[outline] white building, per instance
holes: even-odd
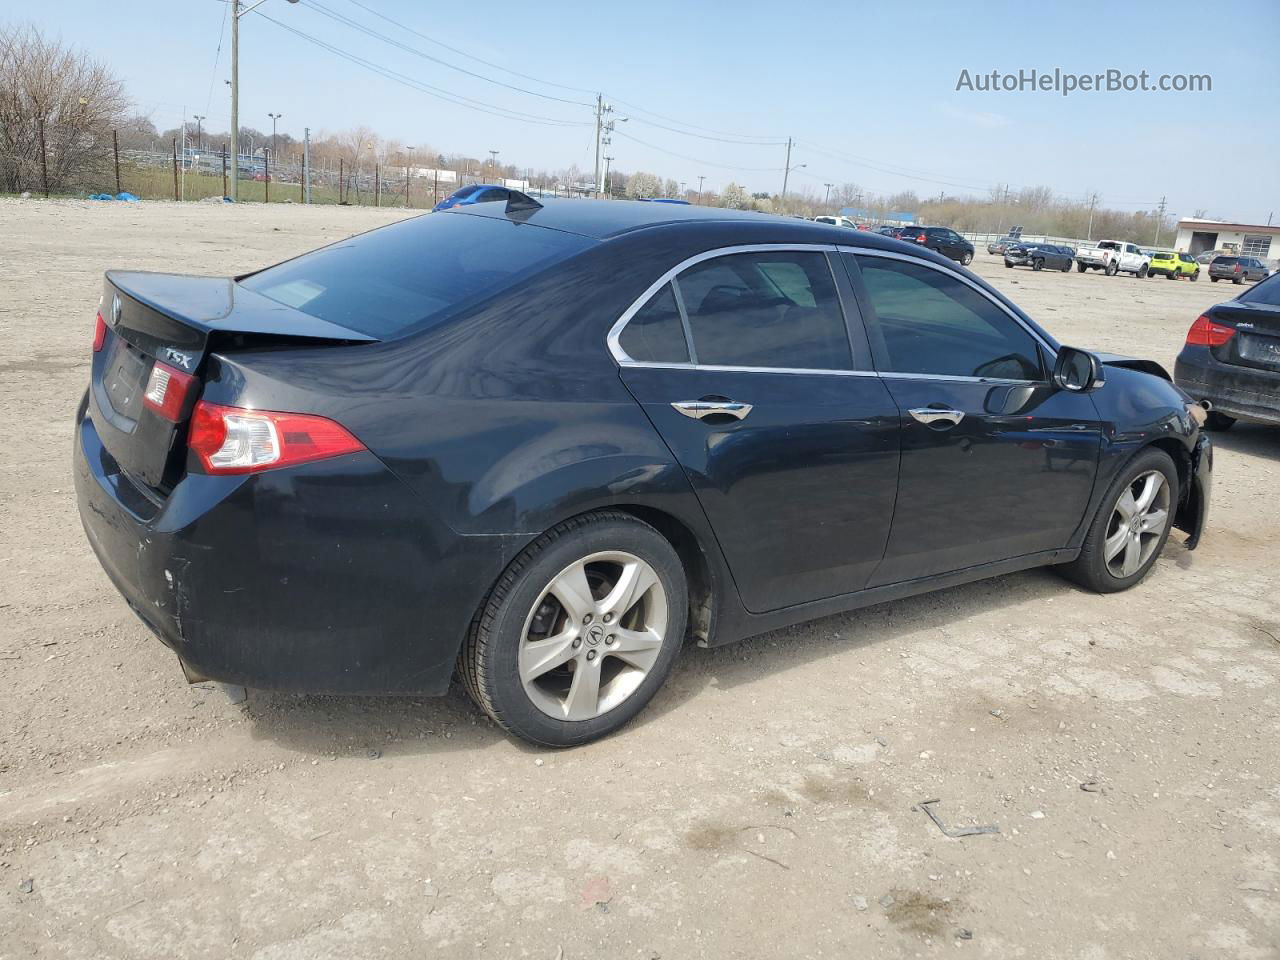
[[[1178,222],[1175,249],[1195,255],[1212,250],[1226,250],[1232,253],[1267,260],[1280,259],[1280,225],[1254,225],[1194,218],[1183,218]]]

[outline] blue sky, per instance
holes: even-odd
[[[553,97],[586,102],[600,89],[629,121],[620,125],[611,151],[620,170],[648,170],[694,184],[703,174],[710,189],[734,179],[755,191],[780,189],[783,146],[720,142],[662,128],[757,140],[795,138],[793,186],[854,182],[869,192],[982,193],[993,184],[1044,185],[1073,198],[1096,190],[1105,206],[1147,209],[1165,195],[1172,215],[1208,214],[1255,223],[1280,215],[1280,124],[1276,123],[1280,2],[1240,2],[1211,7],[1177,1],[1112,4],[1106,18],[1092,18],[1077,3],[735,3],[553,4],[531,20],[529,3],[428,3],[423,0],[267,0],[260,12],[352,54],[460,97],[524,114],[582,122],[583,126],[533,124],[465,108],[375,74],[250,13],[243,18],[241,36],[241,122],[269,130],[268,112],[282,112],[281,128],[297,135],[364,125],[407,143],[483,156],[495,148],[503,161],[550,168],[592,166],[591,109],[506,89],[388,44],[324,15],[321,7],[467,70]],[[134,98],[160,128],[176,126],[183,114],[207,114],[213,127],[229,123],[229,46],[222,0],[59,0],[25,7],[36,25],[105,59],[124,77]],[[1212,93],[957,92],[960,71],[1014,73],[1035,68],[1040,71],[1211,74]],[[467,54],[560,86],[528,80],[467,58],[374,16],[369,8]],[[213,70],[221,30],[221,63]]]

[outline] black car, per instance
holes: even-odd
[[[1238,285],[1247,280],[1255,281],[1265,279],[1271,273],[1266,265],[1258,258],[1242,256],[1220,256],[1213,259],[1209,266],[1209,275],[1212,282],[1216,282],[1221,279],[1227,279]]]
[[[1212,429],[1228,430],[1238,418],[1280,425],[1280,274],[1263,281],[1232,300],[1212,306],[1192,324],[1175,366],[1175,381],[1184,391],[1210,408],[1207,425]]]
[[[1198,541],[1212,473],[1210,448],[1181,395],[1154,364],[1064,348],[997,290],[936,254],[866,232],[699,206],[514,198],[401,221],[236,279],[108,271],[95,336],[89,387],[75,416],[74,471],[81,519],[101,564],[131,607],[179,658],[188,677],[259,688],[343,694],[444,694],[456,669],[477,703],[502,727],[541,745],[578,744],[619,728],[656,693],[687,635],[708,647],[865,605],[1048,563],[1104,593],[1139,583],[1176,525]]]
[[[1074,262],[1075,251],[1067,247],[1044,243],[1022,243],[1005,248],[1004,253],[1004,265],[1008,268],[1020,265],[1029,266],[1038,271],[1048,268],[1066,272],[1070,270]]]
[[[904,229],[899,238],[914,243],[935,251],[948,258],[967,266],[972,262],[975,250],[973,244],[950,228],[940,227],[914,227]]]

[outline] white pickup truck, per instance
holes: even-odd
[[[1147,276],[1151,257],[1147,254],[1143,254],[1135,244],[1108,240],[1103,240],[1093,244],[1078,248],[1075,259],[1078,272],[1082,273],[1089,269],[1100,269],[1108,276],[1113,276],[1120,271],[1131,273],[1140,278]]]

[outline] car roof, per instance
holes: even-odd
[[[721,224],[730,229],[736,242],[849,243],[849,230],[842,226],[754,212],[694,205],[658,204],[633,201],[543,198],[539,209],[506,212],[507,205],[499,203],[478,204],[430,215],[482,216],[530,223],[599,240],[607,240],[644,230],[678,230],[695,224]],[[900,250],[899,242],[864,230],[859,236],[859,245]]]

